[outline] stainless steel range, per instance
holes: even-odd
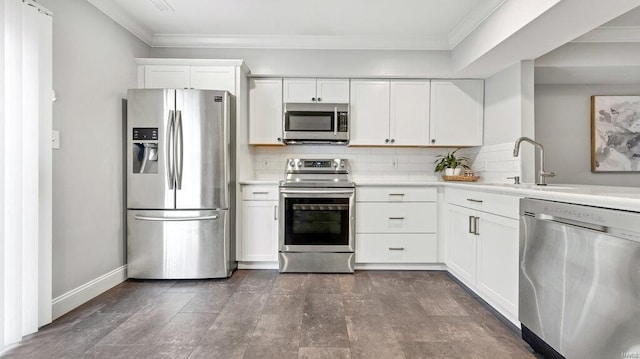
[[[355,226],[355,185],[350,176],[350,167],[348,159],[287,159],[285,171],[286,179],[280,183],[280,197],[279,266],[281,272],[305,272],[350,273],[354,272]]]

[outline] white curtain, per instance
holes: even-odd
[[[30,0],[0,0],[0,42],[1,46],[0,61],[0,194],[0,314],[1,321],[0,330],[1,345],[0,351],[9,345],[20,341],[23,336],[37,331],[39,327],[51,321],[51,189],[52,57],[52,16],[48,11]]]

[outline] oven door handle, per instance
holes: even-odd
[[[281,193],[286,194],[354,194],[354,190],[321,190],[323,189],[315,190],[299,190],[281,189]]]

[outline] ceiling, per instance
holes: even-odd
[[[408,49],[439,50],[451,50],[481,23],[488,16],[506,1],[504,0],[327,0],[320,1],[295,0],[87,0],[151,46],[257,47],[284,48]],[[169,9],[162,12],[156,4]]]

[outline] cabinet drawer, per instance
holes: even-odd
[[[279,190],[278,186],[247,185],[242,185],[242,200],[278,200],[279,196]]]
[[[437,238],[436,234],[358,234],[356,237],[356,262],[361,263],[432,263],[437,262]]]
[[[435,202],[437,199],[437,187],[375,187],[357,187],[356,202]]]
[[[484,193],[480,192],[464,190],[456,189],[451,189],[447,188],[445,191],[445,198],[447,203],[453,204],[469,208],[481,210],[484,204],[485,200]]]
[[[356,206],[356,233],[435,233],[437,226],[437,207],[436,203],[426,203],[417,202],[413,203],[358,203]]]
[[[519,219],[519,201],[521,197],[494,193],[453,189],[446,189],[445,194],[446,202],[464,207],[469,208],[510,218]]]

